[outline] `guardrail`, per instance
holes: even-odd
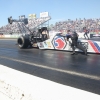
[[[0,35],[0,39],[16,39],[22,34],[3,34],[5,35]]]

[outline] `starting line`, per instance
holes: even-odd
[[[0,92],[1,92],[10,98],[16,100],[100,100],[100,95],[89,92],[82,90],[78,89],[68,86],[64,85],[54,82],[44,79],[28,74],[12,69],[7,67],[8,66],[0,65]],[[1,100],[1,96],[0,99]]]

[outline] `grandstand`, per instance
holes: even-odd
[[[23,24],[22,22],[17,23],[15,22],[11,23],[13,24],[8,24],[4,26],[3,25],[0,29],[0,33],[7,34],[14,34],[18,33],[16,34],[24,33],[28,33],[30,32],[26,29],[28,28],[23,27],[22,23]],[[51,18],[50,16],[46,16],[48,17],[44,17],[36,18],[28,19],[28,24],[25,26],[27,27],[32,31],[37,28],[44,27],[42,26],[46,25],[45,23],[49,21]],[[47,26],[47,27],[48,27],[49,26]],[[22,30],[21,31],[21,29],[22,29]],[[22,31],[23,31],[23,32],[22,33]]]
[[[87,28],[90,32],[91,33],[100,33],[100,18],[96,19],[87,19],[83,18],[85,19],[79,19],[73,20],[69,19],[65,21],[60,21],[55,23],[55,26],[54,24],[52,28],[51,26],[51,30],[59,31],[63,31],[64,29],[64,31],[69,30],[76,31],[80,33],[83,32],[83,27],[87,27]]]
[[[92,19],[87,19],[83,18],[85,19],[79,19],[73,20],[69,19],[65,21],[61,21],[57,22],[51,27],[49,27],[51,31],[60,31],[64,32],[63,31],[65,32],[70,29],[70,30],[79,32],[79,33],[83,32],[83,27],[88,27],[86,28],[90,31],[89,32],[93,34],[94,33],[98,34],[99,32],[100,34],[100,18]],[[34,30],[36,28],[42,27],[43,25],[51,19],[51,17],[47,16],[49,17],[42,17],[38,18],[28,19],[28,24],[25,26],[27,27],[31,30]],[[7,34],[18,33],[22,33],[17,23],[14,22],[13,24],[8,24],[0,28],[0,33]],[[27,29],[26,32],[28,32]],[[22,24],[21,22],[20,24]]]

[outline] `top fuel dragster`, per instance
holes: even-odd
[[[19,48],[23,49],[26,48],[34,46],[32,47],[38,47],[40,49],[52,49],[61,50],[72,51],[71,44],[71,42],[70,44],[71,40],[67,41],[66,42],[66,37],[64,34],[63,36],[61,32],[55,32],[51,31],[49,32],[47,28],[48,27],[42,27],[39,29],[37,30],[39,31],[33,31],[33,32],[27,27],[24,25],[28,24],[28,19],[26,18],[24,18],[20,20],[15,20],[11,18],[13,17],[9,17],[8,20],[8,21],[11,25],[13,22],[17,22],[15,23],[19,24],[19,22],[24,24],[21,24],[30,31],[30,34],[25,33],[25,34],[20,35],[20,36],[17,40],[17,41]],[[91,40],[81,39],[79,37],[78,42],[78,44],[83,46],[83,47],[87,49],[87,52],[94,53],[100,53],[100,42],[98,41]],[[81,50],[77,49],[75,50],[81,52]]]

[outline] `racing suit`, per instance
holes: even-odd
[[[72,41],[71,46],[73,51],[72,55],[76,54],[75,53],[75,48],[77,48],[81,50],[85,53],[86,56],[87,54],[87,49],[85,48],[81,45],[79,45],[77,41],[78,41],[78,35],[75,31],[73,34],[69,34],[65,35],[67,36],[67,41],[70,37]]]
[[[89,32],[86,28],[84,31],[84,36],[86,40],[86,36],[89,40],[88,34]]]

